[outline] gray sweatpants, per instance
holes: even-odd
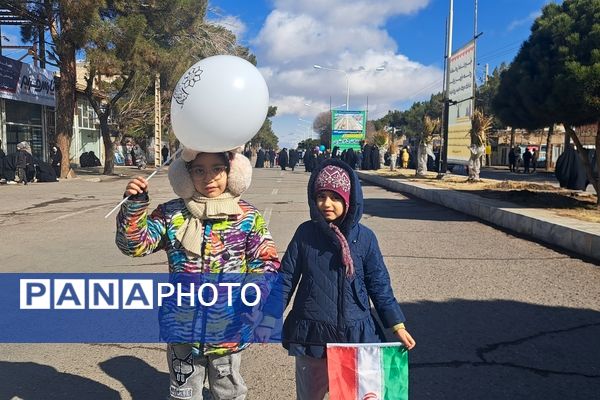
[[[223,356],[210,355],[192,357],[191,345],[187,344],[174,345],[168,344],[167,349],[167,359],[170,375],[170,400],[202,400],[205,377],[208,377],[210,392],[215,400],[244,400],[248,391],[240,372],[241,354],[237,353]]]
[[[327,358],[315,358],[307,356],[295,356],[296,369],[295,373],[296,381],[296,394],[297,400],[322,400],[329,391],[328,383]]]

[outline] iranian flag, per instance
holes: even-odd
[[[400,343],[382,343],[380,344],[327,344],[327,357],[330,400],[408,400],[408,350]]]

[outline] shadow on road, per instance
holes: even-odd
[[[386,198],[370,198],[364,200],[363,213],[366,218],[370,216],[374,217],[398,219],[411,220],[440,221],[469,221],[474,220],[474,218],[425,201],[411,196],[402,192],[402,194],[405,198],[398,198],[394,199]]]
[[[547,306],[507,300],[484,301],[458,299],[445,302],[426,301],[402,304],[403,310],[408,318],[407,325],[417,342],[417,347],[410,354],[410,400],[481,399],[492,400],[519,399],[562,400],[598,398],[600,391],[600,348],[598,340],[600,336],[600,313],[594,310]],[[0,399],[51,400],[80,399],[100,400],[121,398],[118,392],[104,385],[84,377],[60,372],[49,366],[27,362],[0,362]],[[139,358],[131,356],[119,356],[100,363],[101,369],[109,376],[121,382],[134,400],[164,400],[168,391],[168,376]],[[292,399],[292,393],[273,393],[273,398]]]
[[[551,307],[505,300],[487,301],[454,300],[447,302],[427,302],[403,304],[403,310],[409,319],[407,325],[418,343],[410,355],[410,382],[411,400],[430,399],[485,399],[490,400],[513,399],[542,399],[551,400],[596,398],[600,390],[600,348],[598,340],[600,336],[600,313],[592,310]]]
[[[133,400],[149,400],[158,399],[162,400],[168,398],[168,390],[169,378],[168,374],[159,371],[142,360],[136,357],[130,356],[118,356],[103,362],[99,364],[100,368],[108,375],[121,382],[130,394]]]
[[[122,399],[118,392],[100,383],[84,377],[61,372],[50,366],[29,362],[2,362],[0,364],[0,399],[9,399],[18,398],[28,400],[39,400],[92,399]]]

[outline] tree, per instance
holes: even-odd
[[[270,119],[276,115],[277,110],[277,106],[269,106],[268,112],[265,121],[262,126],[258,132],[251,140],[252,146],[257,147],[268,148],[273,149],[277,149],[278,145],[278,137],[274,133],[272,129],[272,123]]]
[[[482,85],[477,87],[475,99],[476,103],[476,108],[481,110],[483,114],[492,117],[492,125],[491,129],[503,129],[505,126],[500,119],[494,113],[492,102],[498,91],[500,83],[500,77],[502,72],[508,68],[503,62],[499,67],[494,68],[492,74],[488,77],[486,82]]]
[[[319,139],[310,139],[310,138],[302,141],[298,143],[297,148],[299,149],[303,149],[308,150],[313,149],[321,144]]]
[[[319,134],[320,140],[320,144],[324,145],[327,149],[331,147],[331,138],[332,130],[331,111],[326,111],[318,114],[315,118],[312,125],[313,130]]]
[[[2,2],[4,7],[19,15],[32,21],[33,25],[24,26],[21,32],[23,41],[27,43],[37,41],[39,37],[44,37],[43,32],[48,30],[52,38],[50,49],[40,57],[44,62],[59,68],[60,72],[60,80],[57,87],[56,98],[57,113],[56,120],[56,145],[62,151],[61,172],[61,177],[66,177],[70,169],[69,151],[73,133],[74,112],[76,104],[76,52],[83,48],[87,40],[87,31],[96,15],[95,11],[105,1],[101,0],[58,0],[24,1],[14,0]]]
[[[98,17],[88,32],[89,38],[85,48],[89,67],[88,71],[86,95],[98,115],[106,152],[104,174],[113,173],[113,145],[107,121],[111,115],[134,136],[139,136],[142,141],[154,134],[154,78],[157,73],[161,76],[161,90],[163,124],[168,126],[172,89],[180,77],[189,66],[205,57],[218,54],[234,54],[255,62],[254,57],[244,48],[237,45],[235,35],[226,29],[207,23],[205,19],[207,4],[206,0],[157,0],[152,2],[108,1],[105,7],[98,9]],[[134,124],[128,123],[113,110],[118,112],[117,101],[127,94],[132,84],[136,84],[132,92],[132,98],[125,98],[127,104],[141,108],[137,116],[145,116]],[[101,91],[108,96],[107,102],[99,103],[93,93],[94,78],[98,75],[107,76],[112,79],[99,81]],[[145,91],[146,96],[138,96],[140,89]],[[135,75],[142,75],[142,78],[134,80]],[[130,107],[128,111],[136,111]]]
[[[397,111],[399,110],[389,111],[385,116],[378,120],[374,121],[376,129],[383,129],[386,127],[395,128],[399,135],[405,134],[408,137],[420,137],[424,129],[423,122],[425,115],[434,120],[441,119],[443,108],[443,93],[431,94],[430,99],[426,101],[413,103],[409,109],[404,111]]]
[[[600,0],[566,0],[561,4],[549,4],[544,7],[542,14],[533,24],[530,37],[526,40],[508,70],[502,73],[499,91],[493,103],[501,119],[509,125],[531,129],[540,128],[556,123],[562,123],[575,144],[586,171],[587,177],[598,193],[600,190],[600,177],[595,173],[587,150],[583,148],[575,127],[593,123],[596,127],[596,168],[600,172],[600,23]],[[600,195],[597,204],[600,210]]]

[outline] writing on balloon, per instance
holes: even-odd
[[[198,67],[192,67],[187,73],[181,80],[177,86],[174,92],[173,97],[177,104],[180,104],[182,108],[189,95],[188,90],[201,80],[201,75],[204,71]]]

